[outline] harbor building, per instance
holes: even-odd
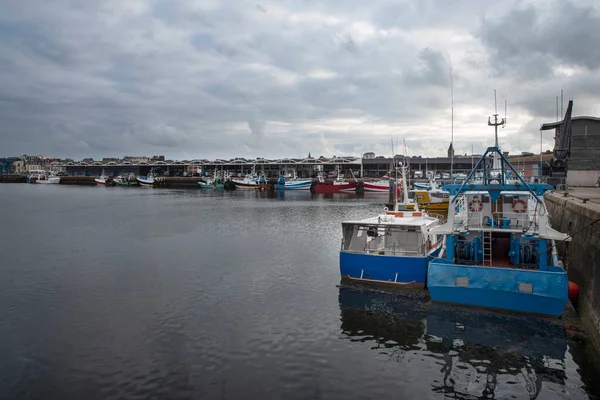
[[[600,118],[587,116],[580,116],[572,118],[568,115],[561,121],[541,125],[541,130],[555,130],[555,141],[554,158],[552,162],[552,170],[558,176],[565,178],[567,185],[576,186],[595,186],[600,178]]]
[[[339,173],[348,177],[353,176],[357,178],[380,178],[394,172],[394,165],[408,164],[411,178],[420,178],[435,177],[448,179],[452,163],[453,173],[466,175],[472,170],[475,160],[481,155],[454,155],[454,157],[406,157],[399,155],[392,157],[377,156],[373,153],[366,153],[361,157],[319,157],[271,159],[260,158],[252,159],[241,158],[208,160],[204,159],[186,160],[153,159],[145,160],[128,158],[124,159],[106,158],[101,161],[55,161],[49,165],[55,171],[64,171],[65,175],[76,176],[120,175],[145,175],[152,171],[158,175],[173,176],[189,176],[210,175],[216,171],[226,172],[235,176],[241,176],[254,172],[273,178],[280,176],[296,176],[305,178],[316,177],[319,173],[333,178]],[[525,177],[538,177],[541,160],[542,174],[546,175],[552,155],[544,154],[540,160],[540,156],[514,156],[508,157]]]

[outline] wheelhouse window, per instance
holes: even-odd
[[[423,247],[423,238],[419,227],[407,226],[375,226],[352,224],[348,224],[343,226],[343,250],[354,252],[372,252],[384,255],[389,255],[421,252]]]

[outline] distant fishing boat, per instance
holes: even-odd
[[[28,175],[27,179],[30,183],[49,184],[56,184],[60,183],[60,177],[55,176],[53,172],[48,172],[44,170],[31,170]]]
[[[99,185],[103,185],[105,186],[109,183],[108,179],[109,179],[105,174],[104,170],[102,170],[101,176],[93,180]]]
[[[395,203],[392,210],[386,210],[385,214],[357,221],[346,221],[342,223],[343,238],[340,253],[340,272],[342,279],[357,282],[401,286],[424,287],[428,262],[439,254],[443,243],[443,235],[430,234],[429,230],[440,225],[440,219],[420,211],[417,204],[409,200],[405,182],[404,184],[404,201]]]
[[[313,183],[313,180],[309,178],[308,179],[298,178],[294,169],[293,172],[293,176],[287,178],[280,176],[275,186],[275,190],[310,190]]]
[[[494,123],[487,121],[496,129],[496,146],[488,148],[464,182],[445,186],[453,196],[450,204],[447,223],[431,230],[431,233],[446,235],[446,244],[444,254],[430,262],[427,277],[427,284],[432,300],[474,306],[553,316],[560,316],[568,299],[568,277],[558,257],[555,242],[569,240],[568,236],[551,228],[548,219],[548,211],[543,200],[544,192],[553,188],[548,184],[527,184],[502,153],[497,144],[497,127],[505,122],[499,122],[496,113]],[[480,167],[484,173],[481,183],[468,183]],[[512,172],[518,184],[506,180],[508,169]],[[493,158],[493,167],[485,166],[490,154]]]
[[[237,188],[244,189],[256,189],[259,185],[259,177],[256,175],[248,174],[250,175],[247,175],[242,178],[233,178],[231,179]]]
[[[224,185],[219,178],[215,178],[213,179],[209,179],[204,182],[198,182],[201,189],[205,189],[222,190],[224,189]]]
[[[389,180],[385,180],[384,179],[380,180],[371,182],[363,182],[363,187],[365,192],[390,193],[389,192],[390,188],[390,184]]]
[[[316,184],[314,189],[315,193],[324,193],[347,192],[354,192],[358,186],[358,182],[352,182],[340,181],[334,180],[336,181],[323,181]]]
[[[293,179],[287,180],[281,176],[275,185],[275,190],[310,190],[311,186],[313,183],[313,179]]]
[[[146,176],[139,176],[137,177],[137,181],[143,186],[153,186],[155,182],[155,175],[152,169]]]
[[[430,183],[428,182],[429,183],[418,182],[414,182],[413,185],[414,188],[417,189],[429,190],[431,187]]]
[[[125,187],[134,186],[139,186],[140,184],[137,180],[135,176],[136,175],[130,174],[126,176],[118,176],[116,177],[112,180],[115,185],[120,186],[127,186]]]
[[[330,180],[326,180],[323,176],[319,176],[319,181],[314,187],[314,193],[324,193],[347,192],[355,192],[359,182],[354,179],[354,182],[348,182],[342,177],[338,170],[338,175],[336,179],[332,181]]]
[[[446,213],[448,209],[449,199],[449,192],[440,188],[432,178],[428,184],[428,189],[421,189],[417,188],[410,191],[409,195],[419,204],[419,208],[427,212]],[[416,187],[417,183],[412,185]]]

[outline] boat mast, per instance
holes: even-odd
[[[408,195],[407,174],[406,159],[406,149],[405,138],[404,141],[404,152],[402,172],[403,192],[403,200],[404,204],[408,204],[409,200]]]
[[[394,205],[397,201],[396,187],[398,180],[398,171],[397,171],[395,155],[393,138],[391,138],[392,154],[392,166],[394,173],[394,177],[393,194],[390,196],[392,197]],[[392,186],[390,183],[390,188],[392,188]],[[392,179],[390,175],[390,180]]]
[[[453,95],[453,82],[452,67],[450,59],[449,61],[450,73],[451,95],[451,146],[452,150],[451,152],[450,179],[452,182],[453,174],[453,162],[454,156],[453,135],[454,135],[453,128],[453,122],[454,118],[453,113],[454,108]]]
[[[495,114],[493,114],[494,120],[492,123],[490,117],[488,117],[488,126],[494,126],[495,130],[495,148],[500,151],[499,147],[498,138],[498,126],[504,127],[507,119],[503,118],[499,121],[498,120],[497,104],[496,95],[496,90],[494,90]],[[500,166],[501,160],[495,152],[494,155],[492,170],[499,175],[501,168],[501,164]]]

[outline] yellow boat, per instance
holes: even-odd
[[[449,204],[449,192],[436,188],[428,190],[426,189],[417,189],[410,191],[412,197],[418,204],[420,209],[426,212],[447,213]]]

